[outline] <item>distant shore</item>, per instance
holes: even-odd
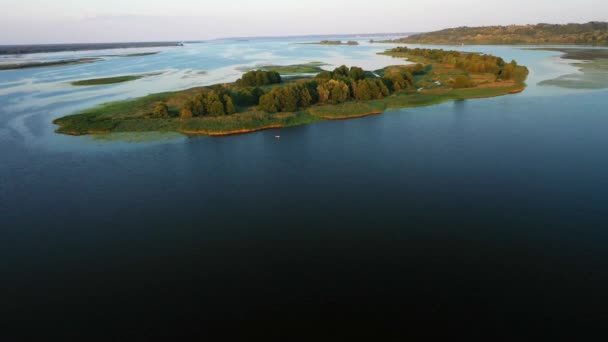
[[[24,54],[47,53],[59,52],[76,51],[96,50],[117,49],[140,48],[165,47],[174,47],[183,46],[182,42],[132,42],[130,43],[95,43],[73,44],[54,44],[32,45],[0,45],[0,55],[15,55]]]

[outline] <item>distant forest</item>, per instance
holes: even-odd
[[[418,34],[407,37],[384,42],[399,43],[432,44],[439,44],[458,45],[462,44],[475,45],[497,45],[501,44],[510,45],[524,44],[535,45],[550,44],[589,45],[604,46],[608,45],[608,22],[590,22],[585,24],[546,24],[476,27],[463,27],[447,29],[434,32]]]

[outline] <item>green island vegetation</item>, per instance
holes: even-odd
[[[341,45],[356,46],[360,44],[356,41],[346,41],[348,42],[338,41],[324,40],[320,42],[317,44],[322,45]]]
[[[76,86],[87,86],[106,85],[111,84],[122,83],[136,80],[151,76],[157,76],[163,73],[149,73],[151,74],[131,75],[119,76],[103,78],[92,79],[82,80],[71,82],[71,85]]]
[[[462,44],[475,45],[539,45],[550,44],[573,45],[589,45],[604,46],[608,45],[608,22],[590,22],[583,24],[553,24],[521,25],[453,28],[432,32],[413,35],[393,40],[379,41],[386,43],[436,44],[445,45],[458,45]]]
[[[369,73],[360,68],[341,66],[332,71],[322,71],[314,77],[285,80],[275,71],[256,70],[247,72],[237,82],[149,95],[144,97],[106,104],[55,120],[58,133],[77,135],[134,132],[177,132],[185,134],[217,136],[244,133],[266,129],[296,126],[320,121],[356,118],[374,114],[380,114],[389,109],[425,106],[449,101],[500,96],[523,91],[528,70],[514,62],[508,63],[497,57],[470,53],[466,54],[454,51],[396,48],[383,53],[398,58],[407,58],[416,64],[394,65]]]
[[[0,71],[4,70],[8,70],[25,69],[32,68],[49,67],[64,66],[97,62],[102,60],[106,57],[121,57],[123,58],[148,56],[157,54],[160,52],[147,52],[143,53],[138,53],[119,55],[109,55],[98,57],[89,57],[74,59],[68,59],[52,61],[36,62],[15,63],[7,64],[0,64]]]
[[[160,53],[160,51],[155,51],[157,52],[143,52],[139,53],[121,54],[115,54],[103,55],[100,57],[117,57],[124,58],[141,57],[155,55]]]
[[[144,52],[142,53],[134,53],[122,55],[117,56],[119,57],[139,57],[155,55],[161,53],[159,52]]]
[[[301,43],[299,44],[310,45],[327,45],[338,46],[342,45],[351,46],[357,46],[360,44],[356,41],[348,41],[344,42],[339,40],[323,40],[319,42],[309,43]]]
[[[80,58],[78,59],[72,59],[52,61],[42,62],[29,62],[25,63],[5,64],[0,64],[0,70],[13,70],[18,69],[37,68],[42,67],[63,66],[96,62],[102,59],[100,58]]]
[[[563,53],[561,59],[573,60],[578,61],[570,64],[577,67],[579,72],[563,75],[553,79],[545,80],[538,83],[542,86],[554,86],[573,89],[604,89],[608,88],[608,49],[591,48],[535,48],[531,50],[541,50],[554,51]]]
[[[321,72],[324,70],[320,67],[328,64],[320,62],[309,62],[311,63],[301,64],[287,65],[283,66],[279,65],[265,65],[259,66],[255,68],[241,68],[240,71],[250,71],[254,70],[271,71],[287,76],[291,75],[310,74],[316,74]]]

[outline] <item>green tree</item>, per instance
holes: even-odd
[[[305,108],[308,107],[313,104],[313,99],[307,87],[305,86],[300,86],[299,89],[299,100],[298,104],[301,108]]]
[[[154,106],[153,113],[153,117],[158,118],[165,118],[169,117],[169,110],[167,104],[163,102],[156,102]]]
[[[372,95],[368,82],[365,80],[361,80],[356,83],[355,94],[355,98],[358,100],[363,100],[363,101],[372,99]]]
[[[237,111],[234,105],[232,98],[228,95],[224,95],[223,97],[225,110],[226,114],[230,115],[236,113]]]
[[[287,112],[294,112],[298,110],[298,94],[294,86],[288,86],[281,89],[280,96],[281,96],[280,100],[281,106],[280,111]]]
[[[222,116],[226,114],[224,106],[220,98],[216,92],[212,91],[211,91],[208,96],[207,101],[207,107],[209,115],[214,116]]]
[[[270,92],[260,97],[259,106],[260,110],[270,113],[275,113],[279,111],[278,104],[279,106],[278,100],[276,97],[274,92]]]
[[[333,78],[340,77],[348,78],[349,77],[349,73],[350,71],[347,66],[343,65],[334,70],[332,79]]]
[[[272,71],[254,70],[256,71],[250,71],[244,74],[241,79],[237,80],[236,85],[240,87],[250,87],[270,85],[275,84],[282,83],[281,77],[279,73]]]
[[[356,81],[361,80],[365,78],[365,73],[363,69],[359,67],[351,67],[351,68],[348,75],[349,77],[350,78]]]
[[[321,71],[316,77],[317,79],[328,80],[332,78],[332,73],[328,71]]]

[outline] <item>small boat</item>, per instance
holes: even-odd
[[[281,137],[282,136],[278,135],[274,137],[277,139],[280,139]]]

